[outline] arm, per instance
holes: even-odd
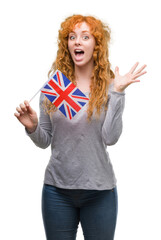
[[[122,116],[124,108],[125,102],[125,94],[123,91],[122,93],[113,91],[114,90],[109,90],[109,94],[108,107],[105,118],[102,128],[102,137],[105,144],[111,146],[109,145],[114,145],[118,140],[122,132]]]
[[[44,112],[41,105],[43,101],[44,97],[43,94],[41,94],[40,99],[40,112],[39,123],[38,120],[36,112],[31,108],[31,107],[28,101],[24,101],[24,104],[20,104],[19,107],[16,108],[17,112],[14,114],[20,122],[25,128],[27,134],[33,141],[38,147],[44,148],[48,147],[51,141],[52,133],[51,135],[52,128],[50,120],[50,117],[46,114]]]
[[[117,66],[115,69],[115,78],[113,82],[112,90],[109,90],[108,110],[107,111],[104,123],[102,129],[102,136],[103,140],[107,145],[111,145],[115,144],[118,140],[121,134],[122,130],[122,116],[124,108],[125,100],[125,95],[124,91],[129,85],[133,83],[140,82],[140,80],[138,80],[138,76],[139,77],[146,73],[146,71],[143,72],[143,70],[146,66],[147,65],[143,65],[139,70],[135,71],[139,63],[138,61],[130,70],[128,73],[122,76],[119,73],[119,69]]]
[[[49,115],[45,113],[42,107],[42,103],[44,99],[44,96],[41,92],[40,99],[40,105],[39,103],[40,111],[39,121],[38,123],[35,131],[31,133],[26,129],[26,132],[27,134],[35,144],[37,146],[44,149],[48,147],[49,146],[51,142],[52,132],[52,127]]]

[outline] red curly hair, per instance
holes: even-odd
[[[106,110],[107,108],[108,92],[109,86],[111,79],[115,77],[113,72],[110,67],[111,65],[109,61],[109,52],[110,32],[111,34],[110,28],[99,20],[92,16],[73,15],[67,18],[62,22],[58,37],[58,48],[56,60],[54,61],[48,75],[49,78],[53,74],[56,69],[58,69],[68,78],[76,85],[75,77],[74,72],[74,64],[68,49],[68,39],[69,33],[73,31],[75,25],[80,23],[85,22],[89,25],[91,34],[94,36],[96,42],[93,54],[94,66],[92,74],[90,90],[89,101],[87,112],[88,116],[88,120],[90,120],[95,108],[96,110],[96,116],[98,120],[100,114],[101,108],[104,106]],[[56,111],[56,107],[45,98],[44,106],[47,113]]]

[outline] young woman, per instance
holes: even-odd
[[[139,82],[138,77],[146,73],[144,65],[137,70],[138,62],[132,67],[128,73],[123,76],[119,75],[119,68],[115,67],[115,73],[110,69],[109,55],[110,29],[99,20],[91,16],[74,15],[69,17],[62,23],[59,33],[57,58],[49,72],[49,77],[57,68],[61,71],[84,93],[89,97],[89,102],[75,116],[72,120],[69,120],[60,112],[41,94],[40,99],[40,114],[39,121],[36,113],[31,107],[27,100],[17,108],[15,115],[18,119],[25,127],[27,134],[38,147],[45,148],[51,144],[51,157],[45,172],[44,182],[42,194],[42,213],[47,240],[53,240],[76,239],[76,235],[79,223],[80,222],[82,227],[83,233],[86,240],[110,240],[114,239],[118,205],[116,180],[112,165],[107,150],[107,146],[115,144],[118,140],[122,131],[122,115],[124,107],[125,89],[132,83]]]

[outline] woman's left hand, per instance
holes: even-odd
[[[137,78],[144,74],[147,72],[142,70],[148,65],[143,65],[141,68],[136,71],[135,71],[139,63],[138,61],[130,70],[129,72],[122,76],[119,73],[119,69],[117,66],[115,69],[115,73],[114,86],[113,90],[117,92],[123,92],[125,89],[126,88],[131,84],[136,82],[140,82],[141,81]]]

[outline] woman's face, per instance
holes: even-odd
[[[69,33],[68,42],[68,48],[72,58],[75,65],[81,67],[81,66],[85,66],[87,64],[93,64],[93,53],[95,45],[95,40],[94,36],[90,33],[90,29],[88,25],[84,22],[83,21],[80,25],[76,24],[75,27],[71,33]]]

